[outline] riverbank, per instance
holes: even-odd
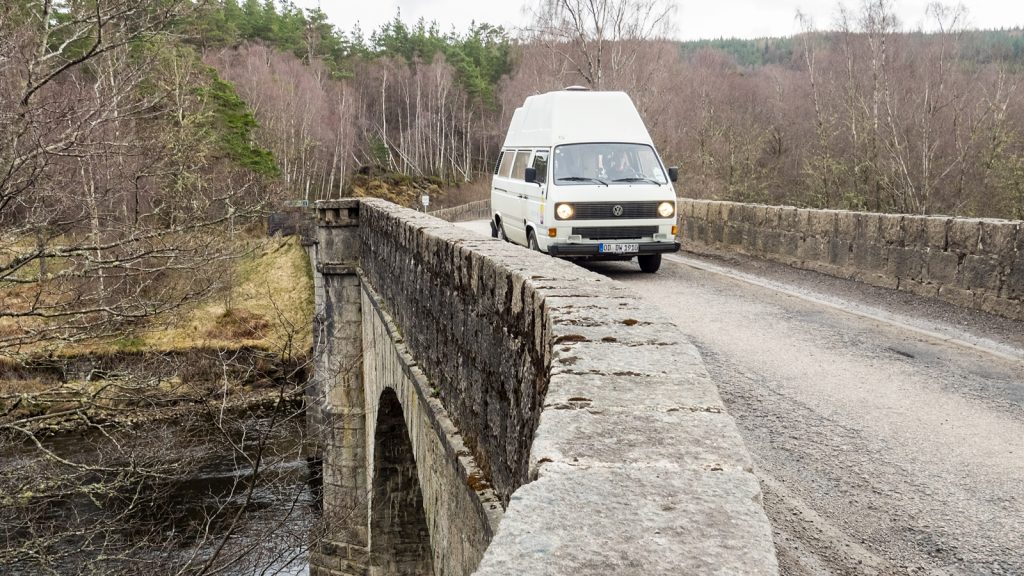
[[[236,410],[257,408],[268,403],[301,401],[312,338],[312,280],[308,259],[297,238],[248,238],[239,239],[223,284],[205,298],[135,323],[127,323],[116,336],[69,342],[57,340],[39,341],[31,346],[4,350],[0,358],[0,433],[52,435],[73,432],[84,427],[129,425],[144,419],[171,419],[214,406]]]

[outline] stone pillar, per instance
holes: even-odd
[[[322,201],[317,204],[317,251],[316,313],[314,346],[315,374],[307,404],[312,435],[321,434],[317,443],[323,449],[323,511],[328,532],[310,556],[310,572],[314,575],[366,575],[368,570],[368,499],[365,428],[365,407],[362,374],[361,290],[357,269],[359,258],[359,202],[355,200]]]

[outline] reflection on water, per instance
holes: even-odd
[[[215,573],[224,574],[308,574],[307,553],[311,532],[320,515],[319,469],[308,462],[303,450],[306,429],[300,412],[286,416],[227,419],[219,415],[185,424],[154,424],[114,434],[99,431],[47,440],[41,447],[29,442],[0,441],[0,564],[3,574],[76,573],[116,574]]]

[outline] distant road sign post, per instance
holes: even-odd
[[[423,206],[424,212],[426,212],[428,207],[430,203],[430,199],[429,195],[422,195],[421,198],[421,202]]]

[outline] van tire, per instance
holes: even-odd
[[[510,242],[506,234],[502,223],[500,219],[496,222],[491,225],[495,227],[495,237],[500,240],[507,242]]]
[[[659,270],[662,260],[662,254],[650,254],[648,255],[641,255],[637,257],[641,271],[645,273],[654,273]]]
[[[498,234],[497,227],[494,220],[490,220],[490,229],[491,237],[494,238],[498,238]]]
[[[531,228],[528,232],[528,243],[529,249],[535,251],[539,252],[541,251],[534,231]]]

